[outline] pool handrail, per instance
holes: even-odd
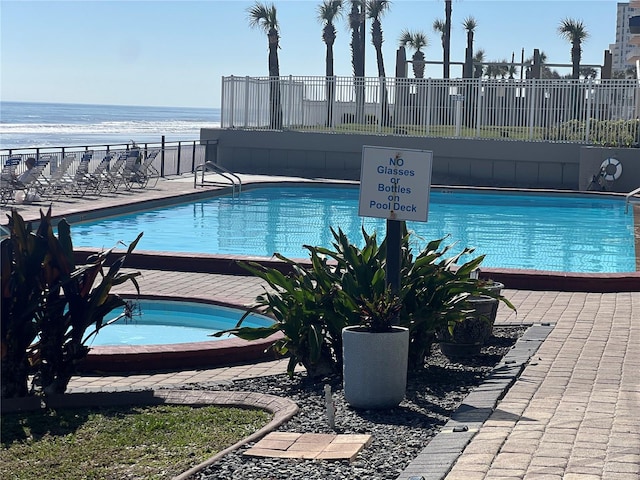
[[[238,194],[240,194],[242,190],[242,181],[239,176],[223,167],[211,161],[208,161],[203,164],[199,164],[194,170],[194,188],[196,188],[198,171],[202,171],[202,176],[200,185],[204,185],[205,181],[204,176],[206,171],[212,171],[226,179],[232,184],[232,195],[235,197],[236,186],[238,186]],[[211,184],[215,184],[217,182],[208,182]]]
[[[640,187],[639,187],[629,192],[625,197],[625,213],[628,213],[628,207],[632,197],[636,195],[640,194]]]

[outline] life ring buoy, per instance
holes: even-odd
[[[622,165],[618,159],[612,157],[609,157],[602,162],[601,167],[602,177],[607,181],[613,181],[619,179],[622,173]]]

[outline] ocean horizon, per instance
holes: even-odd
[[[20,102],[0,101],[0,150],[30,148],[75,147],[129,143],[133,141],[140,144],[149,143],[159,143],[164,135],[167,142],[199,140],[201,128],[215,128],[220,126],[220,108],[214,108],[104,105],[36,102]]]

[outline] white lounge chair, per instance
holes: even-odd
[[[123,169],[129,157],[129,151],[124,151],[119,153],[116,159],[111,166],[108,172],[108,181],[110,185],[110,191],[114,192],[118,190],[123,181],[122,175]]]
[[[29,156],[26,160],[27,164],[31,158],[35,160],[34,166],[24,171],[17,177],[15,189],[15,197],[23,196],[17,200],[26,203],[40,200],[44,195],[46,182],[43,177],[43,172],[53,157],[49,155],[36,158]]]
[[[91,180],[89,177],[89,166],[93,155],[93,151],[85,151],[82,155],[78,166],[69,184],[68,192],[75,196],[84,196],[91,184]]]
[[[130,182],[132,185],[136,185],[140,188],[146,188],[153,181],[151,188],[155,187],[160,176],[158,170],[153,166],[153,162],[159,153],[160,149],[148,150],[146,157],[136,170],[132,172]]]
[[[132,177],[139,168],[141,163],[140,156],[140,149],[130,149],[126,154],[121,170],[116,173],[114,179],[116,186],[116,190],[123,186],[127,190],[131,190],[132,186]]]
[[[68,173],[71,166],[77,159],[76,154],[72,153],[73,154],[66,154],[62,159],[59,165],[55,169],[51,169],[52,171],[49,177],[45,177],[46,184],[44,186],[44,190],[43,192],[45,196],[59,198],[60,195],[65,194],[66,190],[70,185],[72,180]]]
[[[114,155],[108,152],[107,153],[93,171],[87,175],[88,189],[91,189],[99,195],[107,188],[109,192],[114,190],[114,185],[110,173],[110,163]]]
[[[17,175],[16,171],[19,164],[21,163],[22,157],[18,155],[14,155],[7,158],[4,163],[0,172],[0,204],[5,205],[14,197],[17,184]]]

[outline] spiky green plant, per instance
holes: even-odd
[[[141,238],[142,232],[129,246],[126,253],[107,268],[106,262],[111,250],[104,251],[89,257],[84,265],[75,264],[69,224],[64,219],[58,223],[58,237],[55,237],[50,208],[45,215],[42,211],[38,229],[34,232],[17,211],[13,211],[9,219],[10,237],[2,239],[2,317],[0,323],[0,340],[2,347],[2,398],[26,396],[29,392],[46,394],[64,393],[77,365],[88,353],[87,338],[103,326],[104,318],[111,311],[126,304],[118,295],[110,293],[111,288],[129,281],[140,291],[136,278],[140,272],[120,272],[126,258]],[[31,390],[27,387],[30,375],[33,379]]]

